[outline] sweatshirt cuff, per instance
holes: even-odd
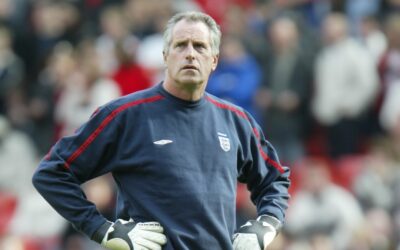
[[[272,216],[268,215],[262,215],[257,218],[257,221],[260,221],[268,223],[270,225],[275,228],[275,229],[278,233],[282,227],[282,222],[281,222],[276,218]]]
[[[109,221],[107,221],[102,225],[101,225],[99,229],[97,229],[95,233],[92,235],[91,239],[96,242],[100,244],[102,243],[102,241],[108,230],[108,229],[114,224]]]

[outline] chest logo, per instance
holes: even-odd
[[[226,134],[220,133],[218,131],[218,136],[221,148],[226,152],[228,152],[230,149],[231,148],[230,141]]]
[[[163,140],[159,140],[154,142],[153,143],[157,145],[164,145],[174,142],[172,140],[164,139]]]

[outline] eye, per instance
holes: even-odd
[[[203,51],[206,50],[207,46],[203,43],[196,43],[193,45],[195,49],[199,51]]]
[[[185,43],[183,42],[179,42],[175,44],[176,49],[177,48],[181,48],[185,46]]]

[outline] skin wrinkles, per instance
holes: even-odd
[[[171,44],[167,51],[163,53],[164,59],[167,66],[164,87],[167,91],[179,98],[190,101],[197,101],[203,96],[208,80],[209,76],[216,68],[218,60],[218,55],[212,55],[210,39],[210,31],[204,23],[200,22],[192,22],[181,19],[173,28]]]

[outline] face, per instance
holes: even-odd
[[[204,89],[210,74],[217,67],[218,56],[212,54],[210,39],[210,32],[207,26],[201,22],[189,22],[185,20],[180,20],[174,27],[172,32],[171,43],[168,49],[168,51],[164,52],[164,60],[167,66],[166,84],[172,84],[174,88],[183,89]]]
[[[329,44],[334,43],[340,40],[346,36],[347,30],[346,24],[346,20],[341,17],[331,16],[327,17],[323,24],[323,30],[322,32],[325,43]]]

